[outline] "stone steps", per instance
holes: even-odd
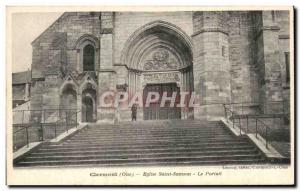
[[[148,150],[148,152],[144,152],[144,150],[133,150],[125,152],[119,151],[114,153],[110,152],[105,152],[83,153],[75,154],[77,153],[68,152],[61,154],[57,154],[53,155],[48,153],[41,154],[39,155],[33,154],[25,159],[24,161],[55,160],[65,160],[78,159],[82,160],[93,159],[114,159],[133,158],[152,157],[156,158],[157,157],[170,157],[174,156],[178,157],[189,156],[193,157],[194,156],[215,156],[216,154],[220,155],[251,154],[255,153],[257,151],[253,149],[234,150],[204,151],[198,151],[200,150],[193,151],[188,149],[176,150]]]
[[[214,138],[203,140],[199,140],[196,138],[187,140],[182,138],[180,139],[174,139],[176,138],[168,139],[148,140],[113,140],[113,139],[109,141],[95,141],[83,140],[69,141],[64,143],[63,145],[82,145],[87,146],[93,144],[104,145],[108,146],[113,145],[113,146],[124,145],[146,144],[148,144],[150,145],[158,143],[159,144],[175,144],[176,142],[189,144],[195,142],[195,141],[204,143],[208,143],[221,142],[221,144],[231,140],[233,140],[228,137],[229,138]]]
[[[213,136],[217,136],[228,135],[228,133],[226,132],[214,132],[216,133],[208,132],[207,133],[201,132],[193,132],[191,133],[187,132],[185,133],[146,133],[135,133],[127,134],[127,137],[150,137],[148,136],[155,137],[163,137],[182,136],[195,136],[197,135],[198,137]],[[87,133],[83,135],[78,135],[77,138],[104,138],[113,137],[113,138],[124,137],[121,135],[116,133],[114,134],[100,134],[102,133],[96,134],[97,133],[93,134]]]
[[[206,128],[194,127],[193,128],[189,127],[182,128],[182,127],[173,128],[169,128],[161,129],[160,127],[150,128],[142,127],[144,128],[133,128],[135,127],[127,128],[117,127],[113,129],[92,128],[90,127],[89,129],[88,127],[89,133],[101,133],[106,134],[122,132],[122,133],[126,133],[145,132],[159,132],[163,133],[172,132],[212,132],[212,130],[218,130],[222,132],[226,131],[223,128],[217,127]]]
[[[160,157],[158,156],[152,157],[122,158],[110,158],[102,159],[96,158],[98,159],[72,159],[58,160],[54,160],[32,161],[23,161],[19,163],[19,165],[24,166],[31,165],[29,166],[48,165],[55,165],[78,164],[96,164],[107,165],[111,164],[118,165],[126,164],[134,162],[135,163],[161,162],[175,162],[179,163],[183,162],[196,161],[198,160],[202,162],[206,162],[222,160],[228,161],[233,160],[260,160],[261,158],[260,154],[243,154],[239,155],[225,155],[219,156],[221,155],[203,156],[182,156],[174,157],[166,156]]]
[[[253,150],[236,150],[238,151],[233,151],[205,152],[197,151],[191,152],[193,151],[185,152],[184,151],[178,152],[163,152],[143,153],[141,156],[141,153],[129,153],[107,154],[100,154],[78,155],[73,155],[75,154],[70,155],[40,156],[34,156],[26,157],[25,161],[23,162],[34,161],[54,161],[75,160],[86,160],[95,159],[102,160],[107,159],[109,160],[114,159],[112,160],[119,159],[142,159],[146,157],[149,158],[158,159],[161,157],[175,157],[179,158],[188,157],[199,157],[201,156],[206,157],[210,157],[212,156],[216,158],[220,155],[228,155],[226,156],[235,155],[235,156],[242,155],[247,155],[252,156],[255,151]]]
[[[239,165],[246,164],[244,165],[259,164],[264,164],[266,160],[262,159],[245,159],[239,160],[233,159],[235,160],[229,159],[231,160],[214,160],[206,161],[192,160],[187,162],[167,161],[154,162],[150,161],[144,162],[129,162],[120,164],[108,163],[95,164],[91,163],[81,164],[64,164],[63,167],[65,168],[84,167],[88,168],[101,167],[131,167],[136,167],[141,166],[139,167],[150,166],[189,166],[193,165],[202,166],[207,166],[228,165]],[[27,167],[36,166],[42,168],[60,168],[63,166],[60,164],[57,165],[53,164],[48,165],[44,163],[39,164],[35,163],[36,164],[28,163],[20,163],[14,166],[23,167]]]
[[[208,165],[239,164],[262,163],[264,159],[260,152],[244,137],[235,137],[218,122],[200,122],[195,123],[184,121],[178,123],[172,122],[155,123],[155,128],[147,122],[144,124],[128,123],[125,128],[123,124],[102,126],[96,125],[90,125],[87,129],[79,131],[76,135],[61,143],[51,143],[43,146],[15,164],[20,167],[33,166],[45,167],[50,166],[88,166],[92,165],[101,166],[116,166],[161,165]],[[207,126],[199,127],[199,124],[210,124]]]
[[[251,144],[249,147],[249,143],[243,142],[242,143],[238,142],[233,142],[238,144],[234,145],[231,145],[232,141],[228,143],[217,143],[195,144],[166,144],[162,145],[162,144],[140,145],[115,145],[111,146],[103,145],[70,145],[66,145],[51,147],[42,148],[35,152],[41,153],[42,152],[65,152],[70,151],[68,152],[75,151],[86,151],[86,150],[94,152],[103,151],[108,151],[106,152],[114,151],[135,150],[139,149],[142,150],[155,150],[153,149],[160,150],[164,150],[168,149],[171,150],[183,148],[186,149],[191,149],[195,148],[199,150],[206,150],[221,149],[238,148],[242,148],[253,147]]]
[[[100,138],[90,136],[86,137],[76,137],[76,140],[74,139],[69,140],[68,142],[83,142],[87,141],[92,142],[109,142],[111,141],[116,142],[120,141],[121,142],[128,142],[132,140],[137,141],[144,141],[156,139],[170,140],[174,140],[174,139],[178,140],[195,139],[204,139],[210,141],[208,140],[222,139],[231,138],[231,136],[229,135],[218,135],[215,137],[211,135],[204,136],[196,135],[185,135],[184,139],[182,136],[183,135],[175,135],[173,136],[165,136],[167,137],[161,136],[142,136],[144,137],[136,136],[137,137],[131,136],[123,137],[121,136]]]
[[[195,128],[182,128],[166,129],[162,130],[158,128],[154,129],[121,129],[117,128],[113,130],[94,129],[88,128],[88,134],[98,133],[99,134],[103,134],[122,133],[146,133],[144,134],[151,133],[176,133],[181,132],[185,133],[200,132],[207,133],[215,131],[218,132],[228,132],[221,128],[199,129]]]
[[[73,150],[68,148],[55,150],[40,150],[31,154],[33,156],[45,156],[62,155],[66,155],[95,154],[106,154],[106,155],[114,153],[141,153],[162,152],[166,153],[177,152],[186,152],[199,151],[199,147],[191,148],[186,147],[188,146],[183,147],[166,147],[162,148],[156,147],[145,148],[147,147],[141,148],[125,148],[106,149],[90,148],[78,150],[79,149]],[[201,150],[203,152],[223,152],[225,147],[223,146],[217,146],[213,147],[211,146],[209,147],[202,147]],[[233,151],[242,150],[242,151],[255,149],[254,147],[246,145],[241,145],[243,146],[237,146],[229,148],[231,149],[226,149],[226,151]]]

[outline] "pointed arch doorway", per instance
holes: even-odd
[[[193,77],[193,70],[192,61],[193,57],[192,50],[192,42],[189,36],[178,27],[170,23],[163,21],[154,21],[139,28],[132,34],[126,42],[121,55],[121,60],[128,68],[128,89],[129,95],[134,95],[137,93],[143,93],[154,90],[155,91],[166,91],[171,94],[171,91],[186,92],[190,95],[186,96],[188,100],[194,88]],[[154,108],[145,109],[144,112],[140,112],[138,118],[146,120],[155,120],[163,118],[166,119],[187,119],[193,117],[193,108],[183,107],[179,108],[164,107],[166,108],[158,108],[158,103],[156,103]],[[164,117],[159,114],[165,112],[167,113]],[[174,83],[177,85],[175,89]],[[170,109],[170,113],[166,112]]]
[[[82,121],[85,122],[93,122],[93,101],[91,97],[85,96],[84,98],[83,96],[82,103]]]
[[[88,88],[84,90],[82,94],[82,98],[81,103],[82,101],[82,122],[95,122],[97,117],[96,100],[96,95],[97,95],[95,90],[90,88]]]

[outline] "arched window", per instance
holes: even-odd
[[[88,34],[84,34],[75,42],[74,47],[74,53],[76,49],[77,55],[77,71],[80,73],[84,71],[95,71],[98,69],[99,65],[99,57],[100,47],[100,43],[98,38],[92,35]]]
[[[86,45],[83,50],[83,71],[94,71],[95,69],[95,51],[93,46],[89,44],[90,45]]]

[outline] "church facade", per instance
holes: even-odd
[[[81,122],[104,122],[131,121],[132,107],[102,107],[100,102],[101,96],[106,92],[125,92],[130,98],[138,93],[142,95],[144,100],[148,92],[167,92],[170,97],[173,91],[182,96],[181,92],[194,92],[197,96],[199,104],[195,107],[159,107],[159,100],[147,108],[137,107],[137,120],[180,119],[202,119],[213,120],[224,116],[223,104],[234,103],[247,103],[247,113],[255,112],[261,103],[265,105],[270,102],[284,101],[289,102],[290,96],[289,64],[290,60],[290,18],[289,11],[210,11],[188,12],[66,12],[59,18],[44,32],[32,42],[33,52],[32,61],[31,110],[64,109],[75,109],[79,110],[77,117]],[[269,110],[276,110],[271,104]],[[176,97],[177,104],[181,97]]]

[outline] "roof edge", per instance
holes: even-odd
[[[36,42],[37,41],[44,35],[42,34],[45,34],[49,29],[55,25],[58,21],[59,20],[68,15],[68,12],[65,12],[59,17],[48,27],[37,37],[31,42],[31,45],[34,45]]]

